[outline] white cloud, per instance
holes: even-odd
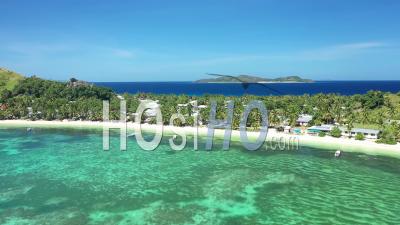
[[[51,60],[71,64],[76,63],[73,56],[82,55],[86,58],[92,60],[104,60],[105,56],[109,61],[108,66],[120,63],[127,63],[122,59],[135,59],[129,63],[141,63],[141,67],[143,71],[164,70],[177,70],[197,68],[206,69],[215,66],[229,66],[239,67],[245,65],[249,67],[258,63],[266,63],[279,65],[297,62],[330,61],[340,59],[347,59],[361,56],[366,53],[381,51],[394,46],[385,42],[373,41],[368,42],[359,42],[343,44],[339,44],[302,50],[283,52],[259,52],[255,54],[223,54],[214,54],[205,58],[204,53],[199,53],[199,57],[183,54],[167,52],[155,52],[134,48],[126,49],[113,46],[103,46],[91,45],[87,43],[75,42],[65,43],[61,42],[55,43],[31,43],[27,42],[17,43],[0,43],[0,49],[15,54],[17,58],[13,57],[11,53],[6,56],[8,60],[17,60],[22,63],[27,62],[34,62],[38,63],[42,61],[47,63]],[[124,65],[128,67],[134,64]],[[24,56],[21,60],[20,56]],[[77,59],[83,57],[76,57]]]
[[[330,46],[303,51],[287,55],[286,57],[291,58],[297,60],[331,60],[351,57],[355,55],[366,53],[367,51],[382,48],[388,46],[388,44],[381,42],[359,42],[357,43],[353,43],[337,45]]]
[[[14,53],[28,56],[37,55],[49,54],[52,53],[63,52],[71,50],[71,46],[67,44],[59,43],[32,43],[22,42],[20,43],[14,43],[8,44],[3,47],[6,51],[9,51]]]
[[[132,58],[136,56],[136,54],[131,51],[122,49],[111,49],[112,54],[115,56],[123,58]]]
[[[372,50],[375,50],[390,46],[389,44],[382,42],[356,42],[358,43],[353,43],[334,45],[311,49],[287,52],[281,52],[253,54],[237,54],[225,55],[218,57],[212,57],[200,59],[187,59],[181,60],[178,64],[185,67],[196,66],[211,66],[221,64],[229,64],[245,62],[260,61],[282,61],[326,61],[357,56]]]
[[[337,45],[336,48],[349,49],[365,49],[378,48],[388,46],[388,44],[387,43],[379,42],[361,42],[357,43],[354,43],[341,45]]]

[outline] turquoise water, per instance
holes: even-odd
[[[249,152],[238,146],[233,145],[229,151],[220,151],[221,143],[217,144],[214,152],[195,151],[189,147],[179,152],[173,152],[165,142],[156,151],[148,152],[139,149],[132,137],[128,142],[128,151],[124,152],[117,150],[119,144],[117,135],[111,139],[113,149],[107,152],[102,150],[102,139],[101,132],[93,130],[34,129],[29,135],[25,129],[0,129],[0,224],[205,224],[400,224],[400,160],[388,158],[346,153],[339,159],[332,158],[333,152],[307,148],[297,150],[278,152],[265,151]]]

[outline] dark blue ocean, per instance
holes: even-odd
[[[397,93],[400,92],[400,81],[317,81],[319,82],[307,83],[282,83],[260,84],[249,84],[248,87],[244,87],[239,83],[205,83],[183,82],[98,82],[94,84],[111,88],[118,93],[145,93],[168,94],[181,94],[194,95],[215,94],[219,94],[231,96],[237,96],[245,94],[260,95],[296,95],[326,93],[337,93],[343,95],[363,94],[371,90],[377,90],[387,92]]]

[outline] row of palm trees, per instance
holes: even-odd
[[[235,102],[234,115],[234,124],[237,124],[241,117],[246,104],[252,100],[260,100],[265,104],[269,112],[269,121],[272,126],[277,126],[286,122],[290,125],[295,125],[297,119],[300,114],[309,114],[314,116],[313,124],[329,123],[348,124],[354,123],[363,124],[370,124],[381,127],[384,125],[387,120],[400,120],[400,106],[393,103],[389,97],[384,97],[384,104],[378,107],[371,109],[363,107],[359,102],[355,101],[353,96],[328,95],[302,96],[268,96],[264,97],[256,96],[227,97],[218,95],[214,96],[198,96],[194,97],[183,95],[165,95],[141,94],[133,95],[125,94],[124,97],[127,100],[128,112],[135,112],[139,103],[139,99],[155,99],[159,100],[161,107],[161,111],[165,119],[163,123],[169,123],[170,114],[177,113],[178,109],[177,105],[187,103],[192,100],[197,100],[199,104],[209,105],[211,100],[215,100],[218,104],[217,111],[217,118],[222,119],[226,118],[226,113],[225,102],[230,100]],[[7,112],[14,118],[28,117],[28,107],[32,107],[34,114],[34,118],[41,119],[75,119],[98,120],[102,120],[102,100],[93,97],[76,99],[72,101],[62,98],[50,99],[43,97],[38,98],[26,95],[20,95],[12,98],[8,104],[10,106]],[[117,119],[119,116],[119,98],[111,97],[111,104],[110,117]],[[200,110],[202,122],[207,123],[208,118],[209,108]],[[189,103],[187,108],[183,108],[183,114],[191,115],[192,109]],[[256,123],[258,114],[257,112],[252,112],[249,120],[255,120],[250,123]],[[8,113],[3,112],[3,116]]]
[[[233,129],[238,128],[246,105],[253,100],[258,100],[264,103],[269,113],[269,122],[271,126],[279,126],[283,124],[295,125],[299,114],[309,114],[313,116],[312,124],[329,124],[336,123],[351,129],[355,124],[376,127],[384,129],[388,120],[400,120],[400,94],[390,94],[377,91],[372,91],[362,95],[345,96],[334,94],[325,94],[294,96],[254,96],[250,95],[238,96],[209,95],[199,96],[178,95],[134,94],[124,94],[123,98],[127,101],[127,112],[135,113],[141,99],[150,99],[159,101],[164,124],[169,124],[171,115],[179,111],[186,116],[187,125],[194,125],[192,104],[178,108],[178,104],[185,104],[196,99],[199,105],[209,105],[213,99],[218,104],[216,118],[222,120],[227,118],[226,101],[234,101]],[[7,109],[0,111],[0,119],[12,119],[23,118],[53,120],[59,119],[88,120],[98,121],[102,120],[102,102],[106,96],[110,101],[110,119],[119,119],[119,106],[120,99],[114,94],[109,94],[108,90],[105,90],[91,86],[83,86],[78,89],[52,82],[48,84],[47,81],[36,78],[18,87],[14,90],[13,95],[0,99],[0,103],[8,105]],[[255,110],[250,113],[247,125],[255,129],[260,127],[260,113]],[[199,117],[203,125],[208,123],[210,108],[200,109]],[[51,87],[48,91],[44,90],[36,91],[44,86]],[[57,88],[63,88],[62,94],[57,92]],[[128,113],[128,118],[132,121],[134,117]],[[75,92],[82,90],[88,95]]]

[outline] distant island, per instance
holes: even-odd
[[[298,76],[289,76],[274,78],[266,78],[248,75],[241,75],[237,76],[222,76],[215,78],[210,78],[197,80],[194,82],[199,83],[251,83],[295,83],[300,82],[305,83],[314,82],[313,80],[309,79],[304,79]]]

